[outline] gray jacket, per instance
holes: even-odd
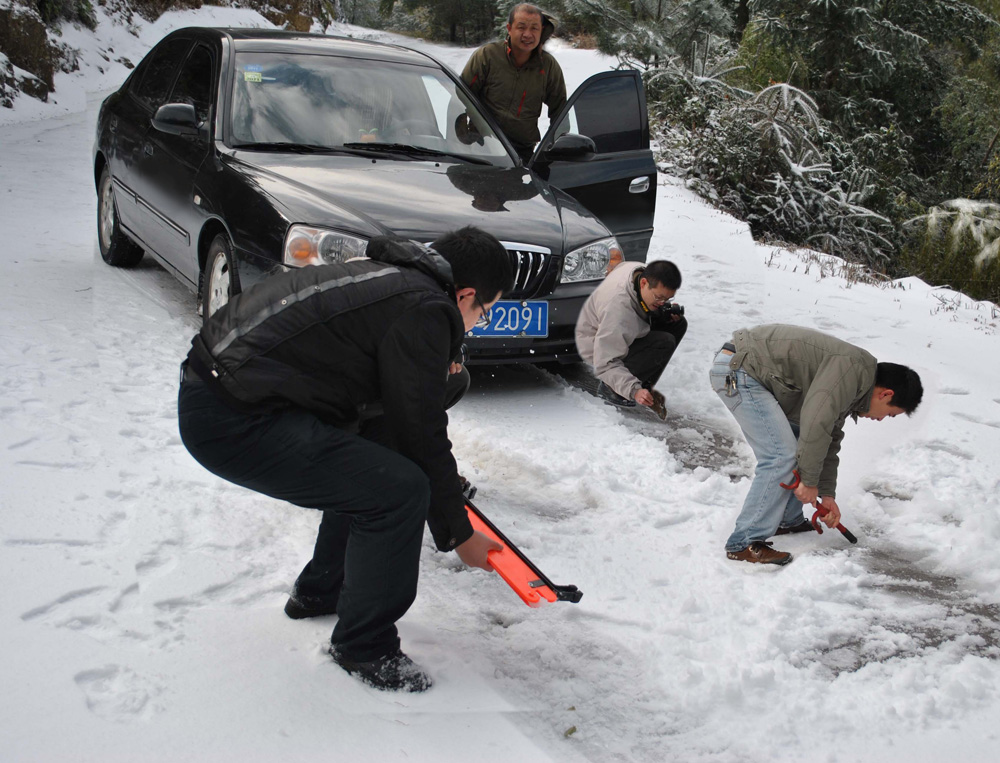
[[[741,368],[773,394],[789,421],[799,425],[797,464],[803,484],[818,487],[820,495],[835,496],[840,445],[844,435],[843,426],[847,416],[865,412],[869,409],[875,381],[877,360],[865,350],[817,331],[790,325],[771,324],[735,331],[732,341],[737,350],[730,362],[730,369]]]
[[[637,270],[646,268],[644,263],[626,261],[619,264],[592,293],[583,306],[576,325],[575,334],[577,348],[582,358],[594,368],[595,375],[620,395],[631,400],[642,383],[623,364],[632,343],[651,332],[649,320],[640,303],[634,287],[634,276]]]

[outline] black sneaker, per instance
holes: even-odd
[[[432,679],[425,673],[406,655],[398,648],[388,654],[374,660],[363,662],[356,662],[343,657],[332,645],[329,652],[334,661],[349,674],[376,689],[387,691],[424,692],[433,685]]]
[[[621,407],[634,407],[637,405],[634,400],[630,400],[618,394],[602,381],[600,382],[597,390],[597,394],[600,398],[609,403]]]
[[[285,614],[292,619],[301,619],[336,614],[337,598],[303,595],[293,590],[284,608]]]
[[[776,531],[775,535],[795,534],[807,532],[815,532],[815,529],[808,519],[803,518],[800,523],[789,527],[781,527]]]

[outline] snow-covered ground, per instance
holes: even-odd
[[[652,258],[670,258],[680,265],[690,330],[659,386],[672,410],[666,426],[613,410],[543,370],[476,367],[473,391],[453,413],[451,430],[461,470],[481,487],[477,503],[557,582],[579,585],[583,601],[528,610],[497,576],[470,570],[426,542],[418,601],[400,624],[405,648],[438,682],[428,694],[401,696],[370,691],[330,663],[323,651],[334,618],[292,622],[281,611],[289,585],[310,553],[318,516],[223,483],[200,468],[180,445],[175,422],[176,370],[198,325],[192,296],[150,260],[129,272],[106,267],[97,255],[91,149],[100,91],[117,86],[127,71],[115,57],[139,58],[166,30],[186,24],[266,24],[252,13],[207,7],[195,13],[171,14],[134,35],[103,17],[98,36],[67,31],[88,62],[77,76],[61,75],[55,105],[0,110],[0,487],[0,759],[7,761],[613,761],[996,761],[1000,723],[1000,385],[1000,313],[914,279],[880,287],[856,282],[830,259],[755,245],[745,225],[714,211],[668,178],[661,177]],[[712,355],[734,328],[776,320],[819,328],[920,371],[926,400],[913,418],[847,425],[838,501],[861,543],[853,548],[837,533],[778,539],[777,547],[796,553],[792,566],[763,568],[727,562],[722,548],[749,482],[752,456],[706,378]],[[611,62],[591,52],[559,49],[571,88]],[[458,69],[471,51],[418,44]]]

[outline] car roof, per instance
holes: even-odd
[[[212,28],[189,28],[176,33],[191,32],[222,35],[231,38],[235,50],[242,52],[290,52],[312,54],[323,54],[438,67],[438,63],[430,56],[399,45],[337,36],[268,29],[210,27]]]

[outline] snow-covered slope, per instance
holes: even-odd
[[[500,581],[426,545],[418,601],[400,625],[405,647],[438,681],[425,696],[385,695],[366,689],[332,665],[322,651],[334,619],[292,622],[280,612],[289,585],[310,552],[318,517],[223,483],[202,470],[180,445],[175,422],[176,369],[198,324],[193,297],[151,261],[127,272],[105,267],[97,254],[91,152],[99,89],[114,87],[128,70],[112,62],[104,72],[59,82],[60,116],[21,107],[0,117],[0,292],[0,635],[0,759],[7,761],[368,761],[886,761],[995,760],[1000,709],[1000,503],[1000,342],[996,309],[912,280],[881,286],[860,283],[829,258],[757,246],[745,228],[661,176],[652,258],[671,258],[682,268],[690,331],[659,385],[672,412],[667,424],[621,414],[542,370],[476,367],[473,390],[451,418],[459,466],[481,488],[477,502],[556,581],[583,589],[582,603],[529,610]],[[848,424],[838,499],[861,544],[850,548],[837,533],[778,540],[797,557],[790,567],[763,569],[726,562],[722,546],[749,483],[751,454],[706,380],[712,354],[736,327],[777,320],[816,327],[919,370],[926,385],[925,402],[911,419]],[[137,58],[168,29],[193,23],[247,25],[247,12],[207,8],[193,14],[171,14],[138,35],[101,27],[101,46],[81,35],[80,48]],[[559,50],[571,87],[610,63],[591,52]],[[419,44],[458,69],[471,51]]]

